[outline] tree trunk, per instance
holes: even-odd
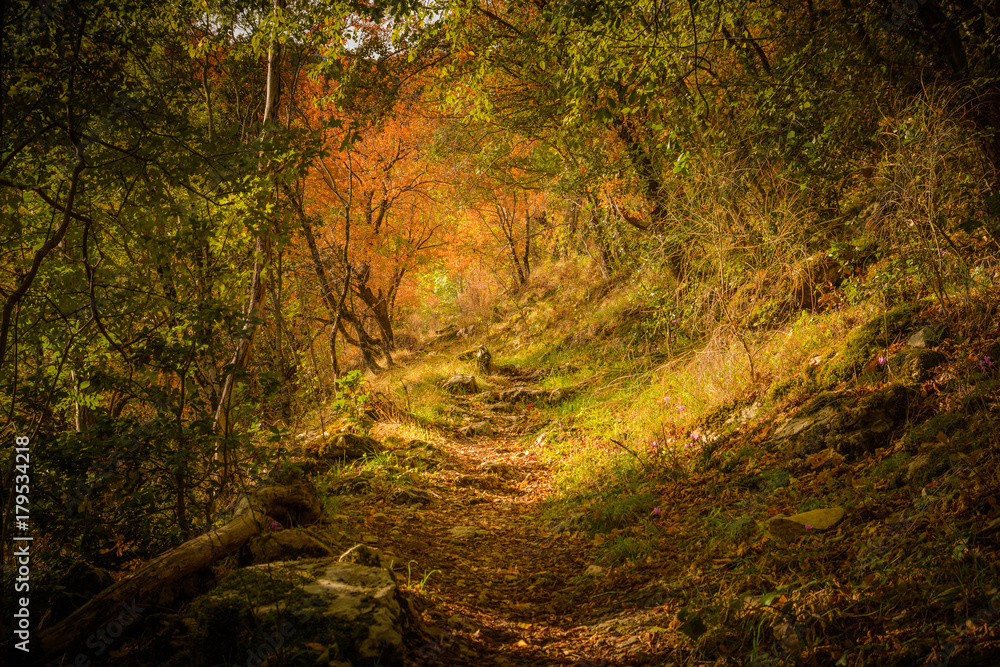
[[[265,282],[263,278],[263,264],[269,260],[271,247],[269,239],[258,235],[255,246],[256,255],[249,302],[246,315],[249,321],[244,328],[236,350],[230,362],[230,371],[227,375],[220,396],[214,424],[215,432],[224,435],[229,431],[229,404],[237,373],[247,367],[257,325],[252,320],[263,319],[263,311],[265,303]]]
[[[224,435],[229,431],[229,402],[237,373],[246,368],[249,357],[257,325],[251,319],[262,319],[263,312],[265,287],[263,279],[263,264],[270,261],[271,241],[259,232],[255,242],[255,251],[256,255],[249,302],[246,315],[250,320],[244,328],[230,364],[230,370],[224,383],[215,417],[214,428],[215,432]],[[269,134],[268,123],[275,118],[277,106],[280,95],[280,81],[278,69],[281,55],[275,34],[272,38],[268,51],[268,61],[262,137],[266,140]],[[274,0],[274,10],[284,10],[285,0]],[[266,166],[260,163],[257,170],[262,171]],[[214,458],[219,459],[218,450]]]
[[[284,526],[313,523],[321,517],[322,507],[311,484],[291,487],[269,486],[255,490],[237,500],[233,519],[223,527],[192,539],[154,559],[127,577],[107,588],[59,623],[38,633],[43,655],[47,661],[72,659],[72,652],[82,650],[81,642],[99,627],[117,616],[123,605],[132,605],[140,611],[155,597],[161,588],[208,565],[239,548],[267,528],[271,520],[277,520]]]

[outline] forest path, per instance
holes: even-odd
[[[367,518],[368,539],[408,562],[399,578],[423,620],[407,639],[409,665],[615,665],[662,664],[666,647],[658,625],[668,623],[644,600],[627,600],[630,591],[644,582],[635,575],[604,567],[596,574],[584,574],[595,563],[591,539],[578,532],[570,516],[545,522],[541,516],[544,505],[553,493],[553,473],[525,435],[537,431],[544,421],[531,404],[514,406],[501,418],[473,398],[456,396],[446,399],[452,410],[474,420],[490,416],[505,427],[507,434],[436,439],[435,445],[445,456],[445,462],[412,491],[431,495],[430,502],[400,506],[402,490]]]

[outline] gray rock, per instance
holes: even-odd
[[[921,469],[930,464],[930,453],[919,453],[910,460],[907,464],[907,474],[908,478],[913,478],[919,473]]]
[[[472,526],[456,526],[449,530],[449,534],[456,539],[467,539],[479,537],[487,534],[487,530]]]
[[[945,325],[930,325],[924,327],[913,334],[906,341],[907,346],[913,348],[932,348],[937,346],[943,339],[945,332]]]
[[[555,519],[549,522],[547,526],[547,530],[552,533],[575,532],[584,529],[586,522],[586,513],[582,512],[576,512],[560,518]]]
[[[347,432],[335,435],[331,437],[323,444],[319,448],[316,454],[317,459],[325,461],[334,461],[355,460],[382,450],[381,443],[371,437]]]
[[[445,391],[455,394],[474,394],[480,392],[474,376],[459,374],[455,374],[444,383],[442,387]]]
[[[401,559],[395,556],[385,553],[377,548],[362,544],[358,544],[339,556],[338,562],[351,563],[368,567],[380,567],[388,570],[392,570],[394,566],[401,564]]]
[[[327,488],[328,492],[337,495],[362,495],[371,490],[371,481],[360,475],[352,475],[340,479]]]
[[[779,427],[772,436],[772,440],[799,454],[804,454],[830,447],[850,461],[889,444],[896,429],[901,426],[919,399],[913,387],[894,382],[859,399],[848,392],[825,392],[819,395]]]
[[[439,459],[444,457],[437,449],[430,445],[419,441],[414,441],[409,445],[411,449],[396,449],[391,452],[401,464],[408,467],[425,468],[437,468],[440,464]]]
[[[888,362],[888,369],[890,377],[897,378],[904,381],[923,382],[927,380],[930,375],[929,371],[947,359],[943,354],[935,350],[913,347],[901,351],[890,358]]]
[[[501,392],[499,397],[502,402],[511,403],[515,403],[531,401],[547,400],[550,396],[551,392],[544,390],[535,389],[523,387],[515,387]]]
[[[492,435],[494,432],[489,423],[485,422],[477,422],[460,428],[459,431],[464,437],[487,436]]]
[[[401,488],[393,492],[390,496],[390,501],[395,505],[429,505],[434,497],[430,492],[417,489],[409,489]]]
[[[803,416],[795,416],[789,419],[781,426],[777,429],[772,436],[772,440],[786,440],[794,438],[803,433],[824,425],[830,421],[836,411],[833,407],[828,407],[820,410],[814,414]]]
[[[180,663],[200,667],[211,665],[242,663],[274,637],[291,653],[301,652],[309,642],[329,647],[329,661],[348,662],[356,667],[402,666],[404,659],[403,635],[409,620],[408,607],[391,572],[381,568],[324,558],[255,566],[234,571],[223,580],[217,588],[197,599],[186,611],[184,622],[191,631],[176,640]]]
[[[249,542],[248,547],[253,557],[253,563],[258,564],[318,557],[328,557],[334,555],[331,548],[311,535],[299,529],[292,528],[267,533],[254,538]]]

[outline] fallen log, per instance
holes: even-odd
[[[122,607],[135,619],[137,611],[141,614],[143,601],[154,597],[157,590],[237,550],[276,520],[286,527],[296,524],[307,525],[318,520],[322,513],[322,506],[311,483],[301,483],[294,486],[264,486],[240,497],[235,504],[232,519],[222,527],[192,539],[157,557],[120,581],[108,587],[62,621],[40,632],[39,637],[45,662],[74,663],[73,650],[84,652],[83,640],[100,626],[120,616]]]

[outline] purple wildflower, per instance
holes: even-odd
[[[652,511],[652,514],[654,515],[658,515],[662,512],[661,511],[659,507],[654,507]]]

